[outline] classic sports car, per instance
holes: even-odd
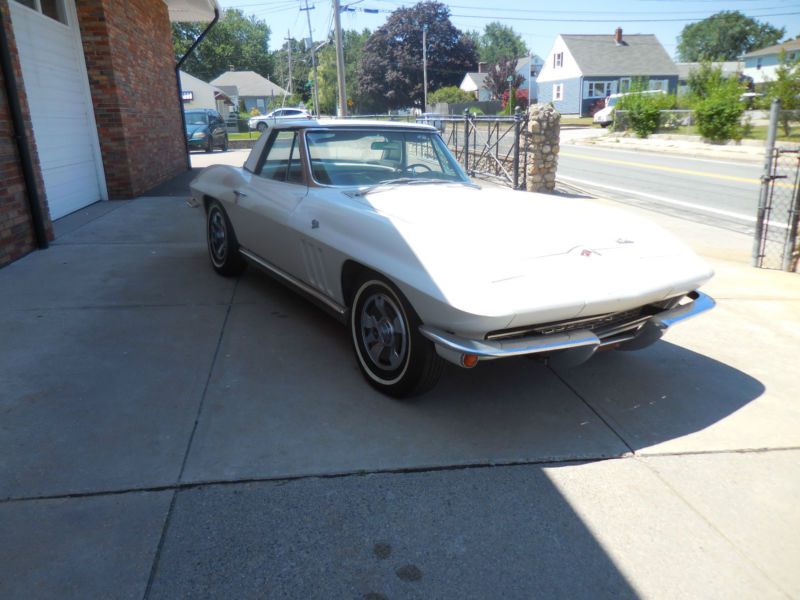
[[[532,354],[558,365],[579,364],[601,348],[638,349],[656,342],[668,327],[714,306],[713,300],[697,290],[713,273],[687,246],[653,224],[620,211],[576,199],[478,187],[468,179],[433,127],[403,123],[304,120],[280,122],[259,139],[242,168],[218,165],[205,169],[191,184],[193,198],[205,208],[209,258],[215,271],[233,277],[250,261],[318,303],[348,325],[357,362],[367,381],[386,394],[403,398],[433,387],[445,360],[469,369],[486,360]]]

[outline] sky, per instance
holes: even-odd
[[[670,55],[675,58],[677,36],[686,24],[700,20],[722,10],[737,10],[749,16],[786,29],[787,36],[794,37],[800,34],[800,0],[604,0],[560,0],[556,2],[543,2],[503,0],[443,0],[450,7],[452,23],[461,30],[476,30],[482,32],[485,24],[495,20],[512,27],[535,54],[546,57],[557,35],[563,33],[582,34],[612,34],[618,25],[627,33],[654,33]],[[288,34],[297,39],[308,37],[308,14],[310,18],[314,41],[325,39],[332,30],[332,0],[308,0],[309,12],[301,11],[307,0],[218,0],[223,8],[239,8],[247,15],[256,15],[271,27],[270,50],[279,48]],[[397,0],[340,0],[341,6],[351,9],[342,13],[343,29],[373,30],[384,23],[392,11],[402,6],[411,7],[417,2]]]

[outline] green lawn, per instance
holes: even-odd
[[[593,125],[593,117],[561,117],[561,124],[570,125]]]
[[[789,135],[785,135],[783,130],[779,124],[777,140],[782,141],[800,142],[800,123],[793,123]],[[766,140],[767,134],[767,126],[760,126],[752,126],[745,132],[744,139],[762,140]],[[656,133],[688,135],[700,135],[696,126],[680,126],[680,127],[664,130],[660,130]]]
[[[229,133],[228,136],[229,140],[246,140],[251,139],[255,140],[260,136],[260,132],[254,131],[246,133]]]

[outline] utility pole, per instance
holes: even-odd
[[[423,113],[427,112],[427,93],[428,89],[427,74],[427,29],[428,27],[426,23],[423,27],[423,35],[422,39],[423,49],[422,47],[423,55],[423,68],[424,90],[424,100]]]
[[[345,73],[343,49],[343,43],[340,18],[340,5],[339,0],[333,0],[335,27],[336,45],[337,67],[338,99],[338,117],[347,117],[347,104],[345,80]]]
[[[287,38],[284,40],[287,41],[288,61],[288,90],[289,94],[292,94],[293,83],[292,78],[292,41],[291,34],[290,30],[287,30]]]
[[[531,75],[533,68],[532,57],[532,53],[533,52],[529,51],[529,55],[528,78],[528,105],[530,108],[532,101],[532,92],[531,83],[532,79]]]
[[[317,68],[311,23],[309,11],[315,8],[314,6],[309,8],[308,4],[308,0],[305,0],[305,7],[299,10],[306,10],[309,33],[309,44],[311,56],[313,75],[313,91],[314,113],[317,118],[319,117],[319,105],[317,73]]]

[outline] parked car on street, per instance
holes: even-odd
[[[185,111],[186,138],[190,149],[201,149],[211,153],[215,147],[219,147],[223,152],[228,150],[228,137],[226,124],[221,116],[215,109],[193,109]]]
[[[265,115],[254,116],[248,120],[248,127],[252,130],[264,131],[279,119],[311,119],[312,115],[305,109],[299,108],[281,108],[273,111]]]
[[[712,270],[679,240],[647,221],[584,200],[479,187],[466,176],[433,126],[394,122],[309,120],[277,122],[256,144],[242,168],[223,165],[208,167],[191,184],[192,196],[205,209],[208,252],[212,266],[220,275],[235,276],[251,262],[325,308],[348,326],[357,363],[367,381],[385,394],[404,398],[434,386],[445,361],[470,369],[482,361],[529,355],[563,366],[581,363],[601,349],[636,350],[656,342],[669,327],[713,307],[714,301],[697,289],[712,276]]]

